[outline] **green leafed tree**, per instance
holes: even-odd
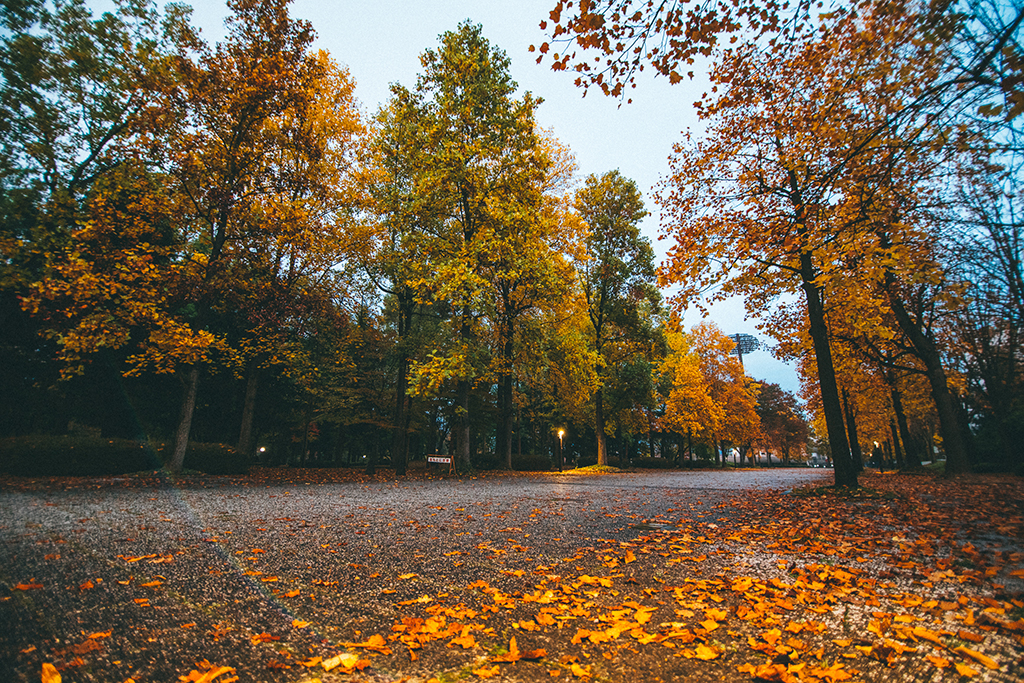
[[[481,27],[467,23],[441,36],[439,48],[426,51],[421,59],[424,68],[413,91],[394,85],[391,102],[378,118],[385,138],[381,155],[383,198],[393,244],[413,262],[391,269],[392,289],[445,308],[450,333],[447,344],[434,350],[411,367],[413,390],[423,393],[436,392],[443,384],[454,383],[457,390],[453,412],[455,458],[461,467],[470,467],[470,389],[487,373],[488,355],[483,323],[503,307],[506,323],[516,317],[516,259],[536,246],[520,242],[533,240],[542,203],[542,188],[549,163],[536,130],[533,113],[539,102],[527,93],[517,99],[507,57],[483,36]],[[509,295],[499,304],[495,292]]]
[[[585,242],[585,253],[577,264],[579,283],[585,298],[593,348],[597,355],[598,386],[594,394],[594,421],[596,436],[598,465],[608,465],[604,385],[607,367],[643,352],[653,333],[653,317],[660,311],[661,297],[656,285],[652,246],[640,233],[639,222],[647,215],[640,192],[633,181],[623,177],[617,170],[600,175],[590,175],[575,196],[576,210],[589,228]]]

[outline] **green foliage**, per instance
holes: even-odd
[[[618,426],[631,427],[633,422],[644,422],[637,412],[652,403],[653,386],[650,365],[636,361],[664,344],[657,341],[657,319],[661,311],[661,296],[656,286],[653,250],[647,239],[640,235],[639,223],[647,214],[637,185],[614,170],[601,176],[590,175],[575,196],[575,208],[589,229],[585,242],[586,256],[576,263],[590,325],[591,345],[597,356],[596,371],[600,382],[594,396],[594,422],[597,435],[597,464],[607,464],[606,432]],[[615,397],[609,389],[618,387],[620,398],[631,397],[631,401],[617,406],[611,399],[606,414],[605,401]]]

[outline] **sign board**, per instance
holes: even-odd
[[[453,458],[451,456],[429,455],[426,459],[428,463],[448,464],[449,468],[449,473],[454,473],[455,470]]]

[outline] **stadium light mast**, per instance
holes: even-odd
[[[743,333],[737,333],[729,336],[734,340],[736,344],[734,352],[738,357],[743,368],[743,356],[759,349],[761,345],[758,339],[751,335]]]

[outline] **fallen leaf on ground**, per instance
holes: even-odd
[[[480,678],[486,679],[498,675],[500,671],[500,667],[496,665],[489,669],[484,667],[479,669],[473,670],[473,674],[474,674]]]
[[[43,663],[42,668],[41,679],[42,683],[61,683],[62,677],[53,664],[47,663]]]
[[[963,646],[957,646],[953,651],[973,659],[987,668],[991,670],[997,670],[1000,668],[998,663],[993,659],[981,653]]]

